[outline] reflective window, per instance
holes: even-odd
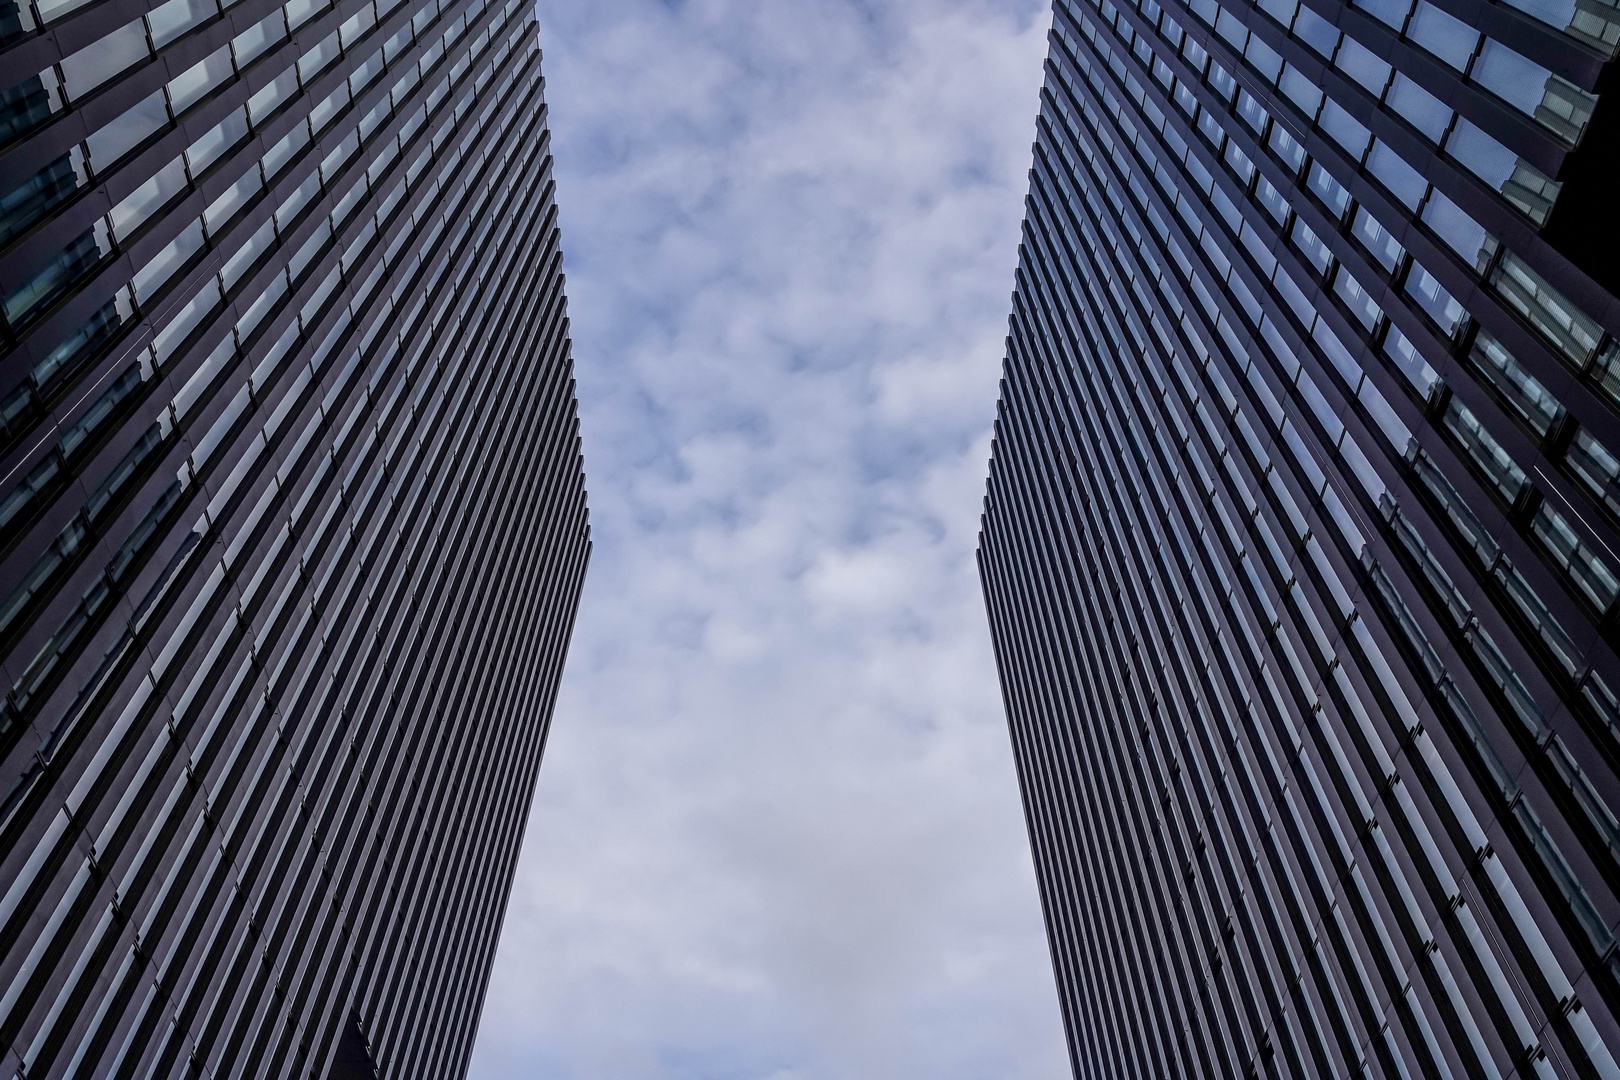
[[[1448,407],[1444,419],[1444,425],[1505,501],[1512,504],[1527,481],[1524,472],[1466,406],[1454,397]]]
[[[1372,333],[1382,316],[1382,311],[1370,295],[1347,269],[1341,266],[1334,279],[1333,288],[1334,292],[1367,331]]]
[[[1414,42],[1460,72],[1465,71],[1481,36],[1476,30],[1425,0],[1420,0],[1406,31],[1407,36]]]
[[[1488,233],[1438,189],[1430,192],[1420,219],[1455,251],[1460,258],[1476,272],[1484,272],[1498,245]]]
[[[1329,211],[1332,216],[1342,219],[1351,203],[1348,191],[1320,165],[1313,163],[1310,170],[1307,183],[1309,188]]]
[[[1443,139],[1450,125],[1453,113],[1449,107],[1403,74],[1396,73],[1384,102],[1403,119],[1438,145]]]
[[[1338,44],[1341,35],[1338,29],[1308,6],[1300,6],[1293,30],[1294,35],[1321,55],[1324,59],[1331,58]]]
[[[1305,155],[1303,148],[1281,124],[1273,126],[1267,145],[1293,172],[1298,173],[1304,163]]]
[[[1371,132],[1335,101],[1329,98],[1324,103],[1317,119],[1317,126],[1342,147],[1352,160],[1359,163],[1366,154],[1371,140]]]
[[[59,66],[62,73],[66,95],[71,100],[79,98],[100,86],[133,65],[148,58],[150,54],[144,24],[136,19],[61,61]]]
[[[7,321],[14,327],[38,313],[40,309],[62,295],[113,251],[112,239],[104,222],[99,220],[66,246],[27,282],[4,298],[4,311]]]
[[[278,10],[235,37],[230,45],[238,68],[244,68],[264,53],[287,37],[286,25],[282,12]]]
[[[1543,502],[1532,523],[1532,532],[1558,564],[1567,571],[1581,592],[1601,612],[1607,612],[1620,592],[1620,584],[1607,565],[1587,544],[1583,543],[1569,522],[1547,502]]]
[[[1366,169],[1382,186],[1410,209],[1415,211],[1419,206],[1428,187],[1427,181],[1398,154],[1381,140],[1374,140],[1373,147],[1367,158]]]
[[[1539,224],[1545,223],[1562,185],[1547,178],[1532,166],[1521,160],[1509,149],[1465,119],[1459,117],[1445,147],[1446,153],[1504,196]]]
[[[0,144],[8,143],[47,120],[62,104],[53,69],[47,70],[14,85],[0,93]]]
[[[229,188],[219,195],[204,213],[205,226],[211,237],[237,215],[263,189],[263,180],[256,164]]]
[[[183,160],[177,158],[114,207],[110,215],[114,234],[121,242],[126,240],[159,209],[166,205],[189,186]]]
[[[61,155],[26,181],[0,199],[0,245],[19,234],[72,195],[86,179],[83,155],[75,146],[69,153]]]
[[[1498,396],[1540,436],[1545,436],[1563,413],[1562,406],[1533,375],[1529,373],[1493,335],[1481,328],[1469,356],[1470,366],[1485,378],[1486,384],[1495,390]]]
[[[36,25],[29,4],[24,0],[0,0],[0,46],[8,45],[35,29]]]
[[[1417,302],[1419,307],[1437,323],[1443,335],[1449,337],[1454,335],[1465,323],[1469,317],[1468,313],[1432,275],[1420,265],[1414,264],[1405,282],[1405,292]]]
[[[1576,475],[1599,502],[1606,506],[1611,513],[1620,514],[1620,461],[1604,445],[1582,428],[1577,431],[1566,454],[1566,459]]]
[[[201,176],[221,157],[248,136],[249,128],[245,111],[237,109],[193,143],[185,152],[189,171],[194,181]]]
[[[1421,355],[1411,341],[1396,326],[1390,326],[1384,335],[1383,350],[1412,385],[1420,398],[1428,400],[1438,380],[1438,374]]]
[[[1381,98],[1392,74],[1392,67],[1353,38],[1345,37],[1334,59],[1334,64],[1375,98]]]
[[[163,91],[159,90],[132,106],[119,116],[88,137],[87,144],[91,169],[103,173],[125,155],[168,126],[169,116]]]
[[[177,117],[220,87],[234,78],[235,74],[229,46],[221,47],[170,81],[166,87],[173,113]]]
[[[1358,208],[1354,217],[1351,232],[1354,238],[1371,254],[1386,272],[1393,275],[1402,263],[1405,256],[1405,248],[1364,208]]]
[[[217,0],[168,0],[148,12],[145,17],[153,46],[160,49],[219,12]]]
[[[1583,368],[1597,347],[1602,336],[1600,327],[1512,253],[1504,252],[1489,280],[1498,294],[1536,329],[1567,359],[1578,368]]]

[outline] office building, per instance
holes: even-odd
[[[1062,0],[1055,7],[980,549],[980,564],[1074,1068],[1078,1077],[1612,1077],[1620,1074],[1620,664],[1620,224],[1620,109],[1611,90],[1620,11],[1607,0]]]
[[[455,1077],[465,1073],[589,550],[535,15],[525,0],[0,0],[0,439],[0,667],[0,1075],[25,1077]]]

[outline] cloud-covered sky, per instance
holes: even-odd
[[[1069,1069],[973,556],[1049,14],[1036,0],[544,0],[539,4],[596,548],[473,1063],[477,1080],[1058,1080]]]

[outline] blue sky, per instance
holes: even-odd
[[[1067,1076],[1058,1011],[973,557],[1049,13],[1035,0],[542,0],[539,5],[596,549],[475,1054],[472,1076],[588,1080],[1018,1080]]]

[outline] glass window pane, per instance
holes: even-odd
[[[1406,33],[1411,40],[1460,72],[1465,70],[1480,38],[1479,32],[1425,0],[1420,0]]]

